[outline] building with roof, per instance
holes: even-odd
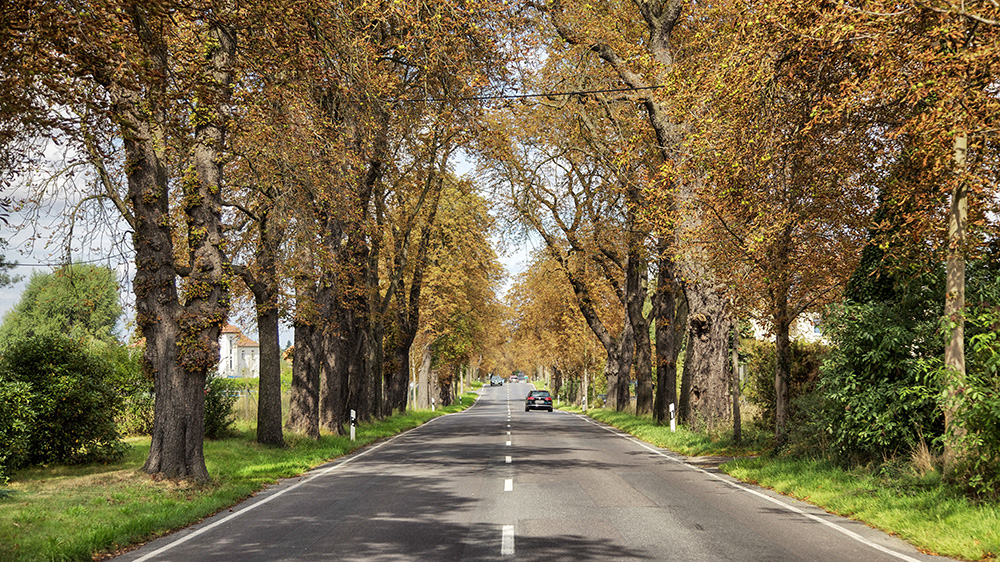
[[[259,344],[246,336],[236,327],[228,324],[223,327],[220,336],[220,360],[218,368],[219,376],[227,378],[246,377],[259,377],[259,359],[260,353]]]

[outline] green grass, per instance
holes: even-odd
[[[313,440],[296,435],[286,435],[287,446],[281,449],[253,443],[254,433],[245,429],[232,438],[205,442],[206,463],[212,482],[202,485],[186,482],[155,481],[140,471],[149,450],[149,438],[130,439],[131,450],[121,462],[106,465],[52,466],[31,468],[16,472],[7,490],[10,494],[0,500],[0,561],[85,560],[143,542],[196,522],[207,516],[231,506],[281,478],[295,476],[323,463],[426,422],[435,417],[460,410],[474,403],[475,393],[465,393],[463,406],[456,405],[431,411],[412,411],[370,424],[359,425],[355,443],[347,437],[329,435]]]
[[[651,416],[637,416],[631,413],[599,408],[591,408],[586,413],[589,417],[620,429],[658,447],[663,447],[687,456],[715,455],[732,456],[743,456],[756,454],[766,446],[765,435],[750,428],[744,428],[744,438],[739,446],[734,443],[729,429],[712,434],[691,431],[678,424],[676,432],[671,432],[669,425],[657,425]],[[560,409],[577,413],[583,413],[579,407],[560,405]]]
[[[941,484],[935,472],[922,478],[912,475],[879,476],[866,469],[845,470],[822,460],[771,458],[737,460],[723,465],[722,469],[738,479],[760,485],[822,507],[831,512],[858,520],[896,535],[926,552],[969,560],[995,560],[1000,553],[1000,507],[995,504],[975,504]]]
[[[968,560],[996,560],[1000,553],[1000,505],[974,503],[942,483],[939,474],[933,471],[921,477],[909,469],[875,471],[867,468],[843,469],[827,461],[785,458],[766,455],[754,458],[740,458],[722,465],[721,469],[734,477],[811,503],[834,513],[861,521],[908,541],[922,551]],[[734,446],[730,431],[714,435],[692,432],[681,426],[672,434],[667,426],[657,426],[651,418],[606,409],[590,409],[587,415],[650,443],[690,456],[710,455],[743,456],[755,454],[767,447],[767,432],[752,432],[742,446]],[[581,413],[579,408],[564,407],[565,410]]]

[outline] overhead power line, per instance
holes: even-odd
[[[659,85],[650,86],[635,88],[615,88],[553,92],[518,94],[505,94],[451,98],[402,99],[397,101],[411,103],[456,101],[482,101],[508,99],[522,99],[542,97],[548,97],[582,95],[626,92],[646,90],[654,90],[663,87]]]

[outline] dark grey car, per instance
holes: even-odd
[[[553,411],[553,403],[551,394],[547,391],[543,390],[532,390],[526,398],[525,407],[526,412],[532,409],[539,409],[551,412]]]

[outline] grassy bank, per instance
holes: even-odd
[[[767,434],[753,431],[749,428],[744,429],[744,438],[738,446],[733,442],[731,431],[723,431],[713,434],[691,431],[679,425],[676,432],[671,432],[668,425],[656,425],[650,417],[638,417],[631,413],[599,408],[592,408],[586,413],[589,417],[620,429],[649,443],[688,456],[714,455],[737,456],[755,455],[767,445]],[[560,404],[559,409],[576,413],[583,413],[581,408]]]
[[[139,470],[149,452],[149,438],[130,439],[131,450],[121,462],[106,465],[52,466],[27,469],[15,473],[8,488],[9,495],[0,500],[0,561],[71,560],[92,560],[95,554],[106,554],[143,542],[196,522],[211,514],[231,506],[281,478],[294,476],[372,443],[425,423],[434,417],[461,410],[474,402],[475,394],[466,393],[463,404],[431,411],[412,411],[374,423],[359,425],[355,442],[346,437],[327,435],[315,440],[286,434],[287,446],[283,448],[261,446],[253,442],[253,431],[240,431],[232,438],[204,442],[206,462],[212,481],[206,485],[154,481]]]
[[[902,538],[923,551],[968,560],[996,560],[1000,554],[1000,505],[974,503],[942,483],[936,472],[918,475],[903,462],[890,471],[884,466],[877,470],[864,468],[844,469],[824,460],[809,460],[765,456],[756,458],[741,458],[722,465],[721,469],[734,477],[811,503],[834,513],[858,520]],[[715,436],[692,432],[680,427],[672,434],[667,426],[658,426],[649,418],[611,410],[593,409],[586,414],[650,443],[688,456],[719,455],[740,457],[757,453],[767,445],[766,435],[751,433],[741,446],[733,445],[731,435],[724,433]],[[581,413],[579,409],[564,407],[565,410]]]

